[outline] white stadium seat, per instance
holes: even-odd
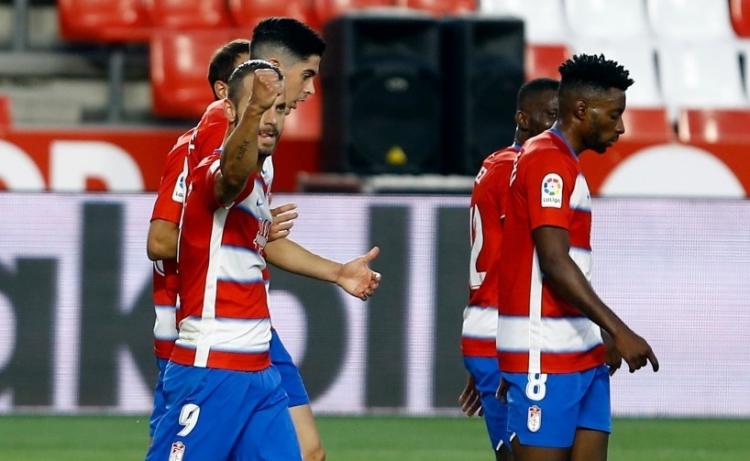
[[[510,15],[519,17],[525,21],[525,34],[527,42],[534,43],[561,43],[565,42],[569,33],[565,21],[563,4],[562,0],[481,0],[479,10],[482,15]]]
[[[571,33],[575,36],[595,38],[614,39],[621,37],[647,37],[650,33],[644,0],[565,0],[565,10],[568,23]]]
[[[581,40],[574,41],[574,53],[603,54],[609,59],[616,60],[626,68],[635,82],[627,91],[627,101],[628,107],[659,107],[664,105],[664,101],[659,90],[655,50],[651,41],[645,40],[633,40],[613,42],[604,42],[600,40]]]
[[[708,41],[697,43],[675,42],[662,42],[659,46],[659,63],[661,78],[661,84],[665,100],[674,115],[676,108],[709,108],[713,109],[734,108],[746,108],[748,104],[741,80],[738,48],[734,41]]]
[[[730,19],[729,1],[725,0],[647,0],[648,15],[653,33],[660,38],[697,41],[707,39],[728,39],[735,36]]]

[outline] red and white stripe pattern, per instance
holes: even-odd
[[[518,163],[516,175],[510,189],[505,230],[506,243],[503,247],[503,266],[500,270],[500,281],[497,350],[501,368],[506,372],[525,373],[569,373],[595,367],[603,363],[604,350],[600,328],[577,309],[557,295],[548,285],[543,276],[531,234],[534,229],[544,226],[560,227],[568,231],[570,244],[569,255],[588,280],[591,276],[591,200],[588,186],[575,156],[562,138],[557,133],[547,132],[529,141]]]
[[[213,197],[214,180],[219,166],[219,155],[214,155],[205,160],[191,174],[188,198],[185,206],[181,231],[179,262],[181,307],[178,313],[179,334],[171,359],[178,363],[194,366],[249,371],[264,369],[270,364],[268,352],[271,335],[266,286],[263,274],[266,266],[262,253],[267,240],[272,218],[268,201],[268,187],[260,173],[249,179],[246,188],[235,203],[227,208],[215,204]]]
[[[471,201],[470,225],[472,246],[469,271],[470,279],[469,305],[464,309],[463,318],[461,346],[463,355],[467,357],[494,357],[496,353],[497,317],[497,276],[496,271],[502,240],[502,204],[508,188],[513,162],[521,146],[514,145],[496,152],[486,158],[475,180]]]

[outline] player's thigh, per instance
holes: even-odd
[[[288,407],[288,398],[280,386],[277,391],[264,402],[262,406],[256,409],[248,423],[243,429],[243,433],[230,458],[231,461],[302,461],[300,447]]]
[[[571,461],[606,461],[608,448],[609,433],[595,430],[583,429],[576,430],[576,437],[574,445],[571,451]]]
[[[165,374],[165,388],[170,403],[166,413],[157,427],[147,460],[164,460],[172,456],[176,459],[181,459],[179,455],[188,459],[223,460],[228,459],[233,447],[237,443],[248,420],[262,400],[270,393],[263,381],[263,372],[249,373],[181,366],[170,363]]]
[[[496,398],[496,393],[501,377],[497,359],[481,357],[465,357],[464,362],[466,369],[474,378],[476,387],[479,393],[484,413],[484,417],[492,447],[495,451],[509,443],[508,422],[508,414],[507,405]]]
[[[299,406],[289,407],[289,410],[301,449],[304,457],[311,453],[319,452],[322,448],[322,443],[318,429],[310,405],[297,405]]]
[[[605,364],[595,369],[591,382],[581,402],[581,407],[577,425],[579,429],[588,429],[603,432],[607,434],[611,433],[611,416],[610,383],[609,369]]]
[[[585,394],[594,372],[580,372],[567,374],[537,374],[503,373],[502,377],[509,383],[507,398],[508,402],[508,430],[512,433],[511,438],[516,440],[521,445],[533,447],[555,449],[568,449],[574,444],[581,401]]]
[[[564,448],[551,448],[530,446],[522,445],[517,437],[511,442],[512,450],[512,461],[569,461],[570,449]]]

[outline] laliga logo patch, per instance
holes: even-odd
[[[534,405],[528,408],[527,428],[532,432],[537,432],[541,427],[542,410],[538,405]]]
[[[185,450],[185,445],[181,441],[177,441],[172,444],[168,461],[182,461],[184,456]]]
[[[563,182],[561,177],[557,174],[553,173],[549,173],[542,179],[541,204],[542,207],[548,207],[561,208],[563,191]]]

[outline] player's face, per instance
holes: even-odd
[[[298,103],[304,101],[309,96],[315,93],[314,81],[319,72],[321,56],[313,55],[303,60],[294,60],[288,65],[281,68],[283,74],[285,79],[285,86],[287,113],[296,108]]]
[[[611,88],[605,92],[598,93],[596,97],[589,100],[585,121],[585,135],[583,139],[585,148],[593,150],[600,154],[616,143],[618,139],[625,131],[622,115],[625,109],[626,103],[625,92],[615,88]]]
[[[266,111],[263,115],[260,122],[258,138],[258,147],[259,155],[264,156],[272,155],[275,149],[283,129],[286,112],[286,104],[284,95],[280,95],[275,101],[273,106]]]
[[[557,119],[558,111],[558,98],[557,91],[549,90],[541,93],[533,100],[528,112],[528,127],[529,137],[534,137],[550,128]]]

